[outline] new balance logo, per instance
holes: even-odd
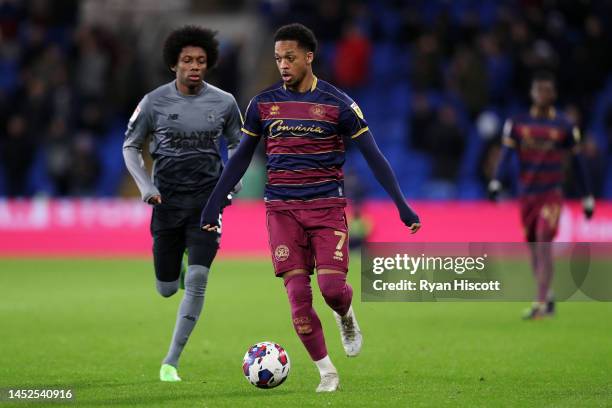
[[[168,116],[168,120],[177,120],[179,116],[178,114],[169,114]]]

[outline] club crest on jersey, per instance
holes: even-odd
[[[275,259],[280,262],[286,261],[288,258],[290,253],[289,249],[286,245],[282,245],[282,244],[277,246],[274,252]]]
[[[550,138],[555,141],[559,139],[560,135],[560,132],[556,129],[552,129],[550,132]]]
[[[530,129],[527,127],[521,127],[521,133],[523,137],[529,138],[531,135]]]
[[[364,118],[363,114],[361,110],[355,101],[351,104],[351,108],[352,108],[359,118],[363,120]]]
[[[324,106],[319,104],[317,104],[312,106],[309,110],[310,115],[315,119],[324,119],[326,115],[326,111]]]
[[[280,112],[280,106],[276,105],[272,105],[269,112],[270,115],[278,115]]]

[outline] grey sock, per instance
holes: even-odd
[[[176,293],[179,287],[179,280],[174,281],[170,282],[166,282],[157,280],[156,285],[158,293],[164,297],[169,297]]]
[[[170,348],[166,357],[162,362],[178,368],[178,360],[201,313],[204,301],[204,297],[209,273],[209,269],[200,265],[189,265],[185,279],[185,292],[178,311],[176,323]]]

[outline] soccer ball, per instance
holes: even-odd
[[[288,355],[284,349],[280,345],[270,342],[260,342],[250,347],[245,354],[242,367],[245,378],[253,385],[259,388],[273,388],[278,386],[283,383],[286,379],[290,370],[290,360]]]

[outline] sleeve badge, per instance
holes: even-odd
[[[351,107],[358,117],[362,120],[364,119],[363,113],[359,107],[356,102],[353,102],[350,107]]]

